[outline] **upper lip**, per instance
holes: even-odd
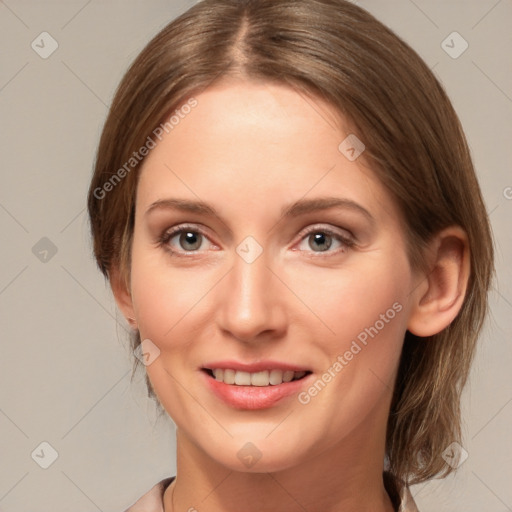
[[[307,372],[311,370],[305,367],[293,364],[269,360],[264,360],[251,363],[247,363],[230,360],[225,360],[221,361],[208,362],[201,368],[210,370],[217,369],[232,369],[236,371],[242,371],[252,373],[268,370],[269,371],[273,370],[292,371],[298,372],[303,371]]]

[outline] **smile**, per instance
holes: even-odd
[[[222,382],[226,384],[240,386],[254,386],[259,387],[274,386],[301,379],[311,372],[274,369],[254,372],[249,372],[232,369],[227,369],[215,368],[213,369],[205,369],[206,372],[218,382]]]

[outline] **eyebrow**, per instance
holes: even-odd
[[[349,210],[363,214],[372,224],[375,220],[369,211],[358,203],[350,199],[333,197],[321,197],[312,199],[301,199],[283,208],[281,212],[281,218],[294,218],[309,213],[335,208]],[[222,220],[222,218],[216,209],[211,205],[206,202],[172,198],[166,198],[154,202],[146,209],[145,216],[156,209],[173,209],[187,212],[213,216],[217,217]]]

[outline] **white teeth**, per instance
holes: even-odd
[[[306,371],[293,372],[295,371],[285,371],[274,369],[269,371],[267,370],[252,373],[230,369],[213,369],[212,372],[215,379],[226,384],[244,386],[253,386],[262,387],[272,385],[277,385],[299,379],[306,375]]]
[[[235,374],[236,374],[235,370],[229,369],[225,369],[224,372],[224,377],[223,379],[224,383],[229,384],[235,384]]]
[[[280,384],[283,382],[283,371],[279,370],[271,370],[269,378],[269,382],[271,385],[275,385]]]
[[[268,386],[269,384],[269,372],[267,371],[262,371],[260,372],[252,373],[251,376],[251,385],[256,386]]]
[[[235,376],[235,384],[238,385],[250,385],[251,383],[251,374],[247,372],[240,371],[236,371]]]

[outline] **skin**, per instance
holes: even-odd
[[[407,259],[403,221],[393,199],[361,157],[351,163],[337,147],[351,131],[322,100],[302,95],[286,86],[230,78],[197,95],[198,105],[147,155],[138,186],[129,291],[114,268],[111,279],[117,303],[134,328],[158,347],[160,354],[146,369],[160,402],[177,425],[177,478],[164,494],[165,511],[191,510],[226,511],[393,511],[382,477],[386,425],[394,380],[406,329],[424,337],[440,331],[454,319],[462,303],[469,273],[467,241],[462,230],[450,227],[433,240],[427,254],[431,271],[426,275],[413,271]],[[310,369],[306,391],[351,345],[365,328],[372,326],[397,302],[402,308],[307,405],[293,395],[264,410],[240,410],[224,403],[207,387],[201,369],[208,361],[228,359],[251,363],[270,358]],[[349,200],[365,208],[369,216],[354,208],[334,207],[287,218],[280,211],[296,201],[328,197]],[[156,201],[171,199],[207,202],[216,209],[216,215],[168,208],[150,208]],[[167,230],[186,223],[186,229],[204,234],[197,249],[191,249],[177,234],[163,243],[161,239]],[[247,236],[253,237],[264,252],[249,264],[235,250]],[[236,454],[250,441],[262,455],[252,467],[246,467]],[[314,234],[332,230],[331,247],[315,244]],[[336,239],[338,234],[352,241],[348,244]]]

